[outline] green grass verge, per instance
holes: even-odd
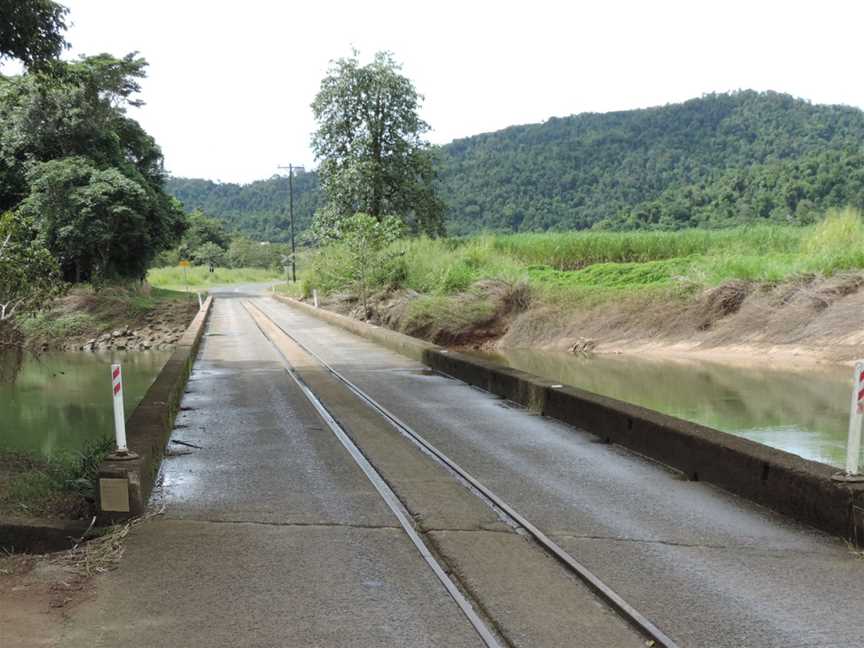
[[[731,280],[778,282],[809,275],[830,276],[839,272],[864,269],[864,223],[858,212],[849,209],[830,212],[821,223],[807,227],[764,225],[723,230],[688,230],[677,232],[584,232],[477,236],[465,239],[407,239],[393,243],[385,263],[373,269],[373,288],[400,287],[433,297],[464,293],[474,283],[486,279],[528,283],[537,296],[550,301],[602,301],[626,293],[658,291],[668,294],[687,294],[701,287],[712,287]],[[287,289],[308,297],[314,287],[322,294],[352,287],[340,271],[345,252],[335,245],[321,250],[311,259],[301,277],[300,287]]]
[[[206,266],[194,266],[185,270],[179,267],[172,267],[154,268],[149,271],[147,277],[148,283],[155,287],[181,291],[189,290],[194,291],[205,289],[211,286],[244,283],[260,283],[283,279],[285,274],[275,270],[256,268],[215,268],[212,274]]]

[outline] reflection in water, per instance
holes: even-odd
[[[110,363],[119,362],[123,365],[125,410],[128,418],[170,355],[167,351],[138,353],[46,353],[25,358],[14,383],[0,383],[0,450],[41,454],[45,456],[80,448],[85,441],[113,434],[113,414],[111,394]]]
[[[811,459],[839,466],[844,464],[852,370],[846,367],[832,366],[794,370],[764,368],[745,368],[698,360],[663,360],[630,356],[605,356],[583,357],[562,353],[527,350],[508,350],[487,357],[504,364],[566,384],[642,406],[744,437]]]

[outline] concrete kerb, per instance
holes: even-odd
[[[192,369],[214,298],[209,296],[177,344],[174,351],[141,401],[129,418],[126,425],[128,447],[139,457],[126,461],[105,460],[100,466],[98,496],[100,524],[113,523],[143,514],[152,491],[187,381]]]
[[[341,328],[371,340],[389,349],[423,363],[423,355],[428,351],[442,351],[442,347],[384,328],[376,326],[335,313],[331,311],[324,310],[285,296],[274,294],[275,299]]]
[[[278,295],[279,300],[295,308],[417,360],[435,370],[524,406],[530,410],[587,431],[610,443],[615,443],[677,470],[689,479],[707,482],[787,516],[864,546],[864,484],[835,483],[831,478],[836,468],[719,431],[641,407],[568,386],[562,387],[537,376],[465,354],[446,350],[441,347]]]

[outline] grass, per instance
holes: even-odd
[[[42,311],[31,315],[21,321],[22,332],[29,338],[65,338],[84,334],[98,325],[98,319],[91,313],[75,312],[58,315]]]
[[[263,283],[283,278],[284,273],[274,270],[259,268],[215,268],[214,272],[209,272],[209,268],[204,266],[194,266],[185,270],[179,267],[171,267],[153,268],[148,273],[147,280],[154,287],[179,291],[195,291],[218,285],[245,283]]]
[[[849,209],[829,212],[821,223],[808,227],[763,225],[722,230],[687,230],[676,232],[591,232],[485,235],[464,239],[437,239],[419,238],[397,241],[389,251],[387,263],[375,269],[373,284],[376,289],[391,287],[413,290],[425,296],[438,297],[463,293],[480,280],[491,279],[512,283],[525,282],[542,301],[595,302],[612,299],[625,293],[687,295],[700,288],[713,287],[729,281],[778,282],[806,276],[830,276],[840,272],[864,269],[864,224],[860,213]],[[315,287],[322,294],[350,289],[349,283],[340,280],[339,265],[342,254],[337,246],[320,250],[303,272],[298,292],[307,297]],[[441,302],[433,300],[418,308],[445,310]]]
[[[75,285],[65,296],[58,300],[48,309],[28,315],[20,320],[21,330],[29,341],[36,343],[49,343],[80,337],[94,337],[102,332],[130,324],[166,304],[188,302],[190,295],[178,291],[152,287],[135,282],[126,282],[95,287],[87,284]]]
[[[101,462],[113,448],[113,439],[107,437],[89,442],[77,452],[71,452],[49,459],[44,459],[21,455],[0,455],[0,511],[8,511],[24,515],[58,517],[73,514],[85,506],[86,499],[94,499],[98,468]]]

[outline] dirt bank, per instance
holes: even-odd
[[[588,306],[567,306],[532,297],[528,288],[494,281],[480,282],[465,293],[450,297],[430,297],[403,291],[377,294],[372,300],[367,320],[441,345],[482,349],[530,348],[579,352],[652,354],[682,357],[709,357],[730,362],[756,363],[849,362],[864,354],[864,289],[864,273],[848,273],[829,278],[807,277],[788,282],[765,284],[737,281],[688,294],[631,292]],[[360,318],[361,314],[354,298],[344,295],[325,301],[325,307]]]
[[[96,291],[85,288],[75,288],[58,300],[48,309],[24,322],[22,326],[29,347],[38,350],[99,351],[119,350],[140,351],[152,349],[162,350],[172,348],[198,311],[198,302],[193,296],[155,289],[145,285],[132,287],[111,287]]]

